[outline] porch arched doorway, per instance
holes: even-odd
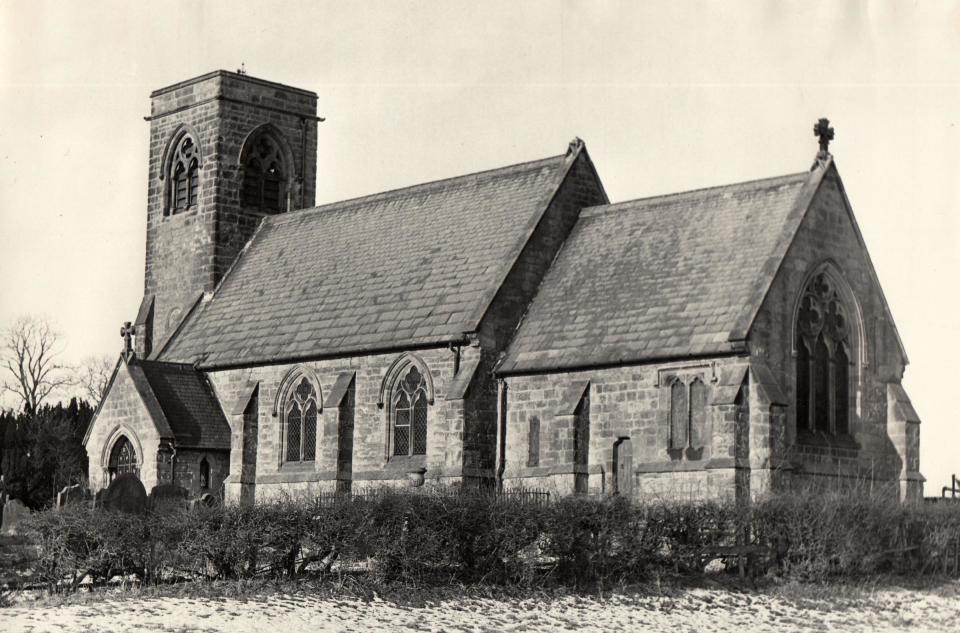
[[[121,435],[115,443],[110,453],[108,464],[108,480],[113,481],[118,475],[130,473],[139,478],[139,463],[136,452],[133,445],[126,436]]]

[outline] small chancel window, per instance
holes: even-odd
[[[302,377],[291,391],[286,400],[284,416],[285,440],[285,461],[290,462],[314,461],[316,452],[316,439],[318,408],[316,391],[307,377]]]
[[[196,205],[198,201],[199,189],[199,155],[194,139],[187,133],[178,143],[174,151],[171,163],[168,214],[174,214],[182,212]]]

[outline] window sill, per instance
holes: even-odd
[[[413,456],[392,456],[386,461],[385,470],[404,472],[422,470],[426,470],[426,455],[415,455]]]
[[[315,470],[316,461],[310,460],[312,461],[288,462],[281,463],[280,469],[281,471],[290,472],[298,472],[311,471]]]
[[[169,209],[163,215],[163,220],[167,221],[179,218],[192,216],[197,214],[199,206],[195,204],[182,210]]]
[[[700,461],[704,459],[706,451],[704,447],[693,448],[688,447],[683,449],[669,448],[667,451],[671,461]]]

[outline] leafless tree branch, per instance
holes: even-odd
[[[70,377],[64,365],[58,361],[59,351],[59,335],[46,320],[33,316],[22,316],[3,332],[0,341],[0,369],[4,379],[0,383],[0,391],[14,394],[20,401],[25,411],[32,415],[49,395],[59,388],[70,384]]]

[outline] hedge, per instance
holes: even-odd
[[[905,505],[879,498],[821,495],[776,497],[744,508],[722,503],[635,503],[619,497],[569,497],[545,504],[489,494],[442,493],[418,494],[385,490],[363,496],[306,501],[284,500],[248,507],[235,505],[192,509],[171,506],[161,511],[132,516],[78,505],[35,514],[28,520],[26,534],[37,553],[32,576],[54,591],[75,589],[84,576],[99,582],[135,574],[141,583],[151,584],[181,579],[234,579],[364,573],[372,580],[407,583],[490,583],[523,586],[562,585],[580,587],[638,581],[673,573],[700,574],[711,560],[745,563],[747,571],[816,580],[831,576],[857,576],[881,572],[958,574],[960,505]]]

